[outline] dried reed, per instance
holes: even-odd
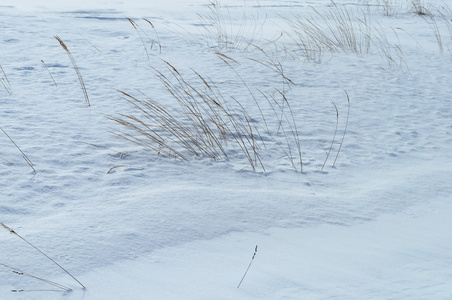
[[[139,27],[137,23],[131,19],[127,17],[126,19],[127,19],[137,32],[143,45],[148,61],[149,59],[149,55],[146,44],[143,39],[138,29]]]
[[[20,149],[20,148],[14,141],[6,132],[3,128],[0,127],[0,129],[9,139],[21,153],[22,155],[22,156],[27,163],[33,170],[35,173],[36,171],[33,166],[33,164],[26,154]]]
[[[336,104],[332,102],[334,106],[336,114],[336,124],[334,133],[330,146],[329,150],[327,151],[327,155],[321,169],[322,172],[328,160],[334,145],[334,144],[338,144],[339,146],[333,163],[332,166],[334,166],[336,162],[342,147],[345,136],[347,131],[350,113],[350,99],[348,94],[347,91],[344,91],[346,95],[347,99],[347,114],[345,124],[341,141],[336,143],[336,136],[338,131],[339,119],[339,111]]]
[[[20,235],[10,228],[3,223],[0,222],[0,225],[10,232],[10,233],[15,235],[25,242],[40,253],[56,265],[71,277],[79,284],[81,285],[84,290],[85,288],[85,286],[70,273],[68,271],[55,261],[42,251],[35,246]]]
[[[15,268],[9,266],[5,264],[0,263],[0,265],[6,268],[11,269],[14,274],[24,276],[30,277],[41,281],[58,288],[66,292],[72,291],[72,289],[58,283],[39,277],[32,275]],[[32,291],[30,290],[25,290],[21,289],[19,290],[15,289],[10,291],[15,292],[19,292]],[[43,291],[41,290],[32,290],[35,291]],[[49,290],[44,290],[47,291]]]
[[[1,78],[1,82],[5,89],[11,97],[12,94],[11,85],[9,81],[8,77],[5,72],[2,66],[0,64],[0,68],[4,76],[4,77]]]
[[[66,52],[71,61],[72,64],[76,72],[86,101],[88,105],[89,106],[90,106],[90,102],[86,88],[82,77],[78,66],[77,65],[75,60],[68,48],[66,44],[64,43],[62,39],[57,36],[54,36]]]
[[[246,14],[245,7],[242,13],[242,17],[238,26],[234,25],[235,20],[233,20],[228,5],[223,5],[217,1],[211,1],[208,7],[208,14],[198,14],[200,26],[203,30],[201,33],[203,41],[209,46],[212,46],[221,49],[236,48],[247,49],[258,37],[262,35],[264,26],[266,22],[266,16],[262,21],[258,10],[256,10],[256,14],[250,17]]]
[[[257,244],[254,251],[254,253],[248,266],[242,278],[237,287],[238,288],[239,288],[244,279],[247,274],[256,255],[258,248]]]
[[[145,18],[141,18],[145,21],[149,24],[150,24],[150,25],[154,31],[155,34],[157,39],[157,42],[156,42],[159,48],[159,52],[161,53],[162,51],[162,47],[159,36],[156,29],[155,28],[155,27],[151,21]],[[155,42],[151,39],[150,39],[152,44],[151,49]]]
[[[43,60],[41,60],[41,61],[48,72],[56,87],[57,85],[57,84],[54,79],[54,78],[51,73],[47,66]]]

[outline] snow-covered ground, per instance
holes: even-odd
[[[449,299],[452,295],[452,202],[452,30],[452,1],[413,1],[426,7],[426,15],[416,14],[411,1],[337,1],[337,7],[329,1],[219,1],[213,6],[202,0],[143,1],[59,1],[3,0],[0,5],[0,128],[0,220],[75,276],[86,289],[19,237],[4,230],[0,231],[0,299]],[[249,125],[260,129],[266,148],[261,148],[262,165],[253,170],[239,146],[230,139],[225,149],[229,159],[214,161],[205,156],[195,157],[183,149],[190,162],[167,157],[114,136],[123,126],[107,118],[127,114],[140,115],[118,90],[145,99],[142,92],[173,113],[179,109],[176,101],[155,74],[159,72],[171,78],[169,62],[190,85],[203,86],[194,70],[231,102],[232,96],[252,118]],[[373,38],[358,51],[322,48],[322,54],[300,50],[301,42],[294,39],[297,21],[308,20],[326,27],[324,16],[350,12],[355,30],[366,28]],[[91,105],[87,104],[71,60],[54,35],[63,40],[79,68]],[[65,292],[31,276],[15,274],[11,268],[69,287],[73,291]],[[273,98],[283,104],[283,93],[291,107],[269,106]],[[5,133],[13,140],[33,164],[34,172]],[[258,245],[258,250],[243,283],[237,288]],[[301,173],[297,148],[298,136],[303,166]],[[278,121],[284,122],[286,135],[278,125]]]

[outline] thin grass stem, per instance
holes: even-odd
[[[68,271],[55,261],[42,251],[35,246],[29,242],[24,238],[13,230],[7,226],[3,223],[0,223],[0,225],[10,232],[10,233],[15,235],[21,239],[44,256],[60,268],[71,277],[78,283],[81,285],[83,289],[86,289],[84,285],[70,273]]]

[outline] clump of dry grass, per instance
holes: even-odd
[[[76,72],[86,101],[88,105],[89,106],[90,106],[90,102],[86,88],[82,77],[78,66],[74,58],[69,50],[67,46],[62,39],[57,36],[54,36],[66,52],[71,61],[72,64]]]
[[[302,55],[308,60],[320,61],[325,53],[348,52],[363,55],[379,54],[385,59],[390,68],[397,68],[401,70],[407,70],[404,54],[400,46],[396,43],[390,41],[387,36],[385,31],[379,24],[373,25],[371,20],[370,13],[359,9],[354,10],[338,4],[332,1],[332,6],[323,10],[318,10],[314,7],[310,7],[313,13],[306,18],[295,16],[291,19],[285,19],[290,29],[286,33],[297,46]],[[396,34],[394,29],[388,28]]]
[[[215,160],[228,159],[226,148],[228,141],[232,140],[245,154],[250,165],[253,169],[262,164],[258,151],[262,145],[261,139],[255,126],[251,123],[252,119],[242,107],[234,107],[225,99],[221,93],[210,81],[194,71],[203,86],[197,86],[187,81],[176,68],[166,61],[168,76],[159,70],[155,70],[156,74],[166,89],[178,103],[180,111],[173,110],[165,107],[143,94],[146,100],[141,99],[123,91],[119,91],[129,103],[139,110],[142,116],[122,115],[118,117],[109,116],[110,119],[117,122],[136,134],[124,132],[115,133],[120,137],[138,144],[144,147],[155,151],[161,155],[178,158],[189,162],[189,155],[201,157],[205,156]]]
[[[287,33],[296,43],[307,59],[312,60],[320,60],[324,51],[335,52],[341,51],[362,54],[369,54],[372,37],[366,14],[363,11],[359,18],[354,16],[354,12],[344,7],[332,2],[332,7],[327,10],[318,10],[313,7],[310,7],[313,13],[306,19],[296,16],[291,19],[286,19],[292,31]]]
[[[432,14],[430,10],[428,9],[426,4],[425,1],[421,0],[412,0],[410,1],[411,3],[413,12],[421,16],[431,16]]]
[[[219,49],[224,49],[235,48],[246,49],[252,45],[257,38],[262,35],[264,26],[266,22],[266,16],[262,20],[259,14],[259,10],[255,10],[255,14],[247,14],[245,6],[242,14],[242,18],[239,20],[233,20],[228,6],[222,4],[218,1],[211,1],[208,6],[208,12],[204,14],[198,14],[199,22],[199,26],[202,30],[201,32],[202,40],[209,46],[215,47]]]
[[[119,91],[125,100],[137,109],[140,114],[122,114],[108,117],[123,126],[123,131],[114,132],[117,136],[168,157],[172,157],[186,161],[190,161],[192,156],[199,157],[207,157],[214,160],[230,159],[230,150],[238,151],[244,155],[248,164],[253,170],[260,169],[266,172],[262,153],[267,147],[267,142],[270,141],[278,146],[283,152],[285,157],[289,158],[295,170],[299,169],[295,166],[292,148],[294,146],[289,142],[288,133],[293,134],[302,169],[301,150],[294,116],[290,116],[291,110],[287,99],[282,92],[276,93],[273,97],[267,96],[267,100],[278,119],[278,132],[272,132],[269,127],[260,107],[259,102],[251,89],[231,64],[235,60],[223,54],[218,56],[235,71],[241,83],[245,86],[260,112],[260,116],[251,116],[239,100],[232,96],[227,96],[208,78],[193,70],[196,79],[188,81],[176,67],[165,61],[166,68],[165,72],[155,69],[155,73],[163,85],[178,105],[178,109],[163,105],[140,92],[141,96],[136,96],[123,91]],[[287,147],[282,145],[276,136],[283,131]],[[281,102],[275,99],[278,95],[282,98]]]

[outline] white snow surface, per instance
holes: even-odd
[[[259,63],[267,59],[259,49],[240,41],[227,47],[207,38],[205,28],[216,28],[201,22],[198,15],[209,15],[208,1],[105,1],[3,0],[0,5],[0,126],[33,163],[34,172],[5,133],[0,132],[0,221],[68,270],[86,289],[19,237],[0,227],[0,299],[58,299],[71,300],[124,299],[451,299],[452,295],[452,97],[452,62],[451,1],[425,2],[435,19],[415,14],[407,1],[394,1],[389,14],[379,1],[337,1],[337,5],[356,13],[365,12],[389,40],[393,64],[381,49],[373,48],[368,54],[325,50],[320,61],[307,60],[297,49],[297,45],[287,35],[288,20],[300,16],[315,18],[314,8],[319,11],[332,9],[331,1],[221,1],[226,31],[253,36],[253,24],[265,21],[252,41],[276,60],[295,84],[288,87],[276,71]],[[137,112],[117,90],[142,97],[138,90],[173,111],[178,105],[155,75],[155,70],[166,72],[165,60],[178,69],[187,80],[197,81],[192,69],[215,83],[225,97],[235,97],[259,123],[263,114],[276,129],[275,115],[260,97],[261,111],[248,92],[284,90],[296,121],[303,162],[302,172],[295,154],[296,170],[270,139],[262,157],[265,168],[250,169],[243,154],[230,144],[228,159],[214,161],[206,157],[190,157],[190,163],[163,156],[114,136],[121,126],[106,117]],[[62,38],[79,67],[91,104],[86,103],[73,64],[54,36]],[[18,275],[4,265],[68,287],[73,290],[64,292],[33,277]],[[216,51],[236,60],[234,70],[222,61]],[[329,159],[325,162],[335,131],[337,121],[338,129]],[[350,113],[347,125],[347,94],[350,99]],[[126,17],[139,25],[136,31]],[[239,289],[238,284],[253,261]],[[151,20],[155,30],[141,18]],[[274,136],[283,144],[282,134]]]

